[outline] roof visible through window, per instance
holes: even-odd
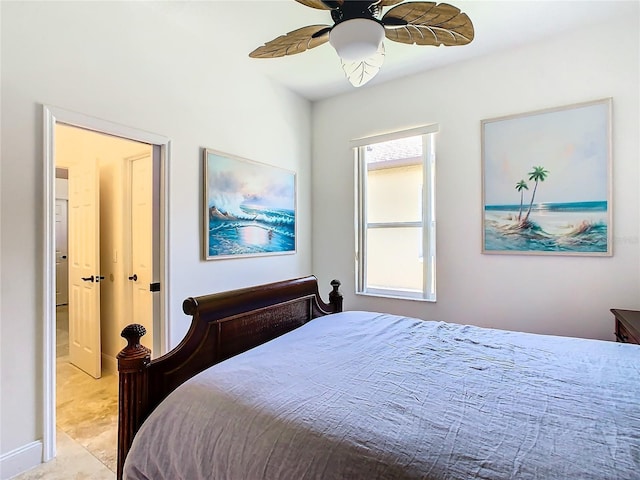
[[[413,158],[422,156],[422,135],[408,137],[367,145],[366,148],[366,162],[369,164],[379,162],[386,162],[396,160]]]

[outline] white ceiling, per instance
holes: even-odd
[[[191,30],[200,27],[202,41],[215,43],[217,53],[234,62],[252,62],[251,69],[268,76],[310,100],[318,100],[354,90],[345,77],[337,54],[328,43],[300,54],[274,59],[249,59],[249,52],[278,36],[304,26],[315,24],[332,24],[329,12],[308,7],[291,0],[216,0],[212,2],[157,2],[155,8]],[[638,0],[615,1],[611,0],[534,0],[483,1],[479,0],[446,0],[468,14],[474,25],[476,37],[470,45],[453,47],[438,47],[407,45],[385,40],[386,57],[385,62],[376,78],[360,89],[410,74],[465,60],[500,50],[512,48],[569,32],[580,27],[591,26],[597,36],[599,23],[621,16],[638,15]]]

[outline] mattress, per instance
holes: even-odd
[[[137,433],[123,468],[125,480],[153,480],[382,479],[636,479],[640,477],[640,346],[619,343],[512,332],[423,320],[371,312],[346,312],[317,318],[298,329],[212,367],[181,385],[156,408]]]

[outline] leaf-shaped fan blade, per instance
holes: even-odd
[[[384,45],[382,42],[377,52],[372,56],[365,60],[354,62],[348,62],[342,61],[342,65],[348,80],[355,88],[365,84],[377,75],[384,61],[385,53]]]
[[[280,36],[251,52],[249,56],[253,58],[274,58],[301,53],[307,50],[326,43],[329,39],[330,26],[326,25],[314,25],[301,28]],[[326,30],[323,34],[314,37],[314,34]]]
[[[317,9],[328,10],[338,7],[332,7],[326,4],[321,0],[296,0],[297,2],[309,7]],[[344,0],[332,2],[329,3],[335,3],[340,6]]]
[[[385,27],[385,36],[389,39],[400,43],[424,45],[444,46],[464,45],[470,43],[474,37],[474,27],[468,16],[455,7],[446,3],[437,4],[433,2],[408,2],[392,8],[384,15],[381,21]]]
[[[381,0],[377,4],[381,7],[395,5],[405,0]]]

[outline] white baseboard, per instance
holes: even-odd
[[[7,480],[15,476],[41,464],[43,455],[43,445],[42,441],[35,441],[0,456],[0,480]]]
[[[102,374],[104,375],[113,374],[117,375],[118,371],[117,366],[117,362],[116,358],[110,356],[103,353],[101,357],[102,363]]]

